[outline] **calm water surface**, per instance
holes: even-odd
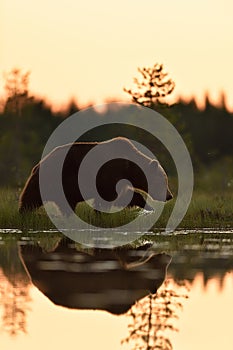
[[[83,249],[80,245],[57,233],[35,233],[30,236],[23,236],[20,232],[4,231],[0,236],[0,350],[20,349],[63,349],[68,346],[74,349],[159,349],[190,350],[194,349],[213,350],[218,349],[233,350],[233,235],[232,231],[215,233],[207,231],[199,234],[193,231],[193,238],[185,239],[186,231],[179,232],[179,239],[175,240],[171,236],[161,240],[149,237],[133,247],[113,249]]]

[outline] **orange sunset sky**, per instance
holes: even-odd
[[[166,0],[162,1],[152,0],[122,0],[114,1],[100,0],[96,1],[84,0],[37,1],[27,0],[2,0],[0,7],[0,47],[1,51],[0,68],[0,90],[3,91],[4,82],[2,78],[3,73],[15,67],[31,71],[30,89],[33,93],[46,98],[57,106],[67,102],[71,97],[75,97],[81,106],[89,102],[100,103],[107,98],[115,98],[119,100],[125,100],[129,98],[123,91],[123,87],[132,87],[133,77],[137,75],[137,67],[150,66],[157,62],[163,64],[177,85],[172,97],[182,96],[187,97],[194,95],[200,102],[204,94],[208,90],[212,100],[217,102],[221,90],[226,92],[228,108],[233,109],[233,16],[233,2],[229,0]]]

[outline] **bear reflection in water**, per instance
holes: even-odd
[[[127,312],[136,301],[151,293],[154,294],[164,281],[167,268],[172,258],[165,253],[157,254],[151,250],[147,245],[136,249],[129,249],[123,248],[111,250],[109,249],[94,249],[90,252],[78,251],[71,240],[65,239],[51,252],[44,252],[39,245],[25,245],[21,246],[21,258],[33,284],[54,303],[68,308],[81,309],[98,309],[105,310],[114,314],[121,314]]]

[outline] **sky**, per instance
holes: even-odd
[[[110,0],[86,1],[69,0],[51,1],[43,0],[38,1],[24,0],[2,0],[0,7],[0,91],[3,92],[4,81],[2,75],[15,67],[21,68],[23,72],[30,70],[30,91],[47,99],[57,106],[63,104],[73,97],[82,105],[89,103],[101,103],[107,99],[126,100],[130,98],[123,90],[124,87],[132,87],[134,77],[138,76],[137,67],[151,67],[156,63],[162,63],[176,85],[173,95],[173,100],[179,96],[188,97],[194,96],[201,102],[207,90],[212,100],[217,102],[221,91],[225,91],[229,108],[233,111],[233,22],[232,18],[233,4],[232,0],[166,0],[162,1],[154,0]]]

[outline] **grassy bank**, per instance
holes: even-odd
[[[190,206],[182,222],[180,223],[179,228],[201,228],[205,227],[216,228],[226,228],[233,227],[233,203],[231,194],[212,195],[196,192],[193,196]],[[16,190],[10,189],[0,189],[0,229],[17,229],[25,231],[30,230],[44,230],[53,229],[54,227],[43,208],[36,211],[22,216],[18,212],[18,200],[19,194]],[[139,210],[134,208],[130,209],[123,209],[120,213],[112,214],[102,214],[96,215],[95,212],[83,203],[77,206],[77,214],[84,220],[94,225],[102,227],[116,227],[125,224],[134,218],[139,214]],[[166,226],[167,221],[171,214],[175,201],[175,199],[166,204],[162,214],[155,225],[154,230],[160,229]],[[146,220],[146,215],[142,215],[142,223]]]

